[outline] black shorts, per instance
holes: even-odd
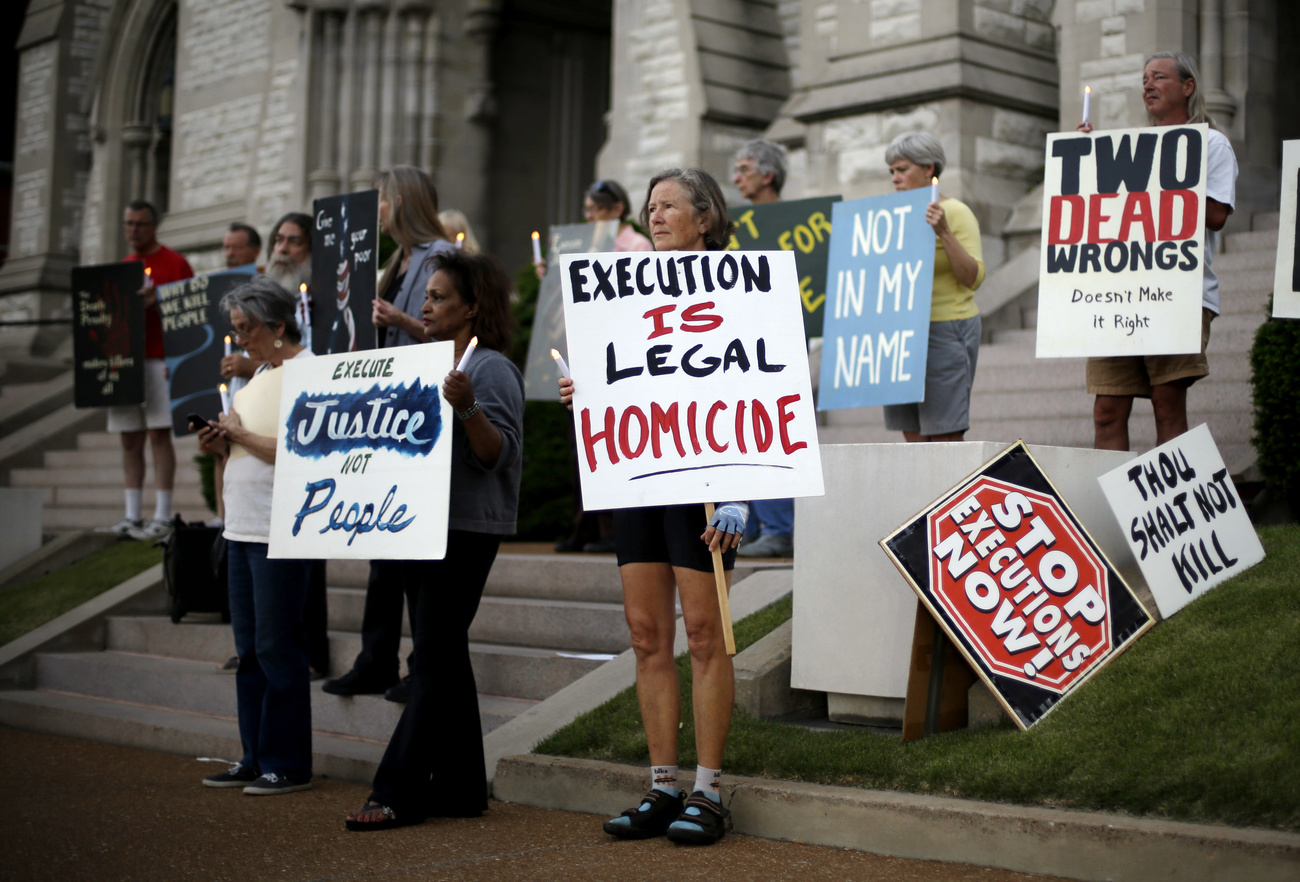
[[[712,555],[700,537],[708,525],[703,504],[622,509],[614,511],[614,536],[618,566],[630,563],[663,563],[704,572],[713,572]],[[732,570],[736,553],[733,549],[722,555],[724,569]]]

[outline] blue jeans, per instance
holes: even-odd
[[[779,499],[757,500],[750,502],[750,523],[757,526],[758,535],[774,534],[785,538],[792,538],[793,532],[794,506],[793,499]]]
[[[241,762],[248,767],[296,781],[310,781],[312,770],[310,714],[310,677],[304,614],[311,561],[267,559],[268,544],[232,541],[228,542],[228,579],[232,625],[239,665],[236,677],[239,727],[244,754]]]

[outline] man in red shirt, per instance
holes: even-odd
[[[195,274],[183,256],[159,243],[156,237],[158,214],[152,203],[134,199],[124,211],[124,230],[131,252],[125,260],[143,262],[147,271],[145,287],[138,293],[145,298],[145,400],[143,404],[109,408],[108,431],[120,433],[125,477],[125,516],[108,531],[138,539],[158,538],[168,532],[171,513],[175,463],[169,395],[164,358],[161,317],[155,286],[190,278]],[[157,491],[155,511],[152,518],[144,520],[140,512],[145,467],[144,448],[146,434],[152,447]]]

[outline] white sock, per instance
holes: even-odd
[[[694,791],[701,791],[715,801],[720,803],[720,787],[721,769],[711,769],[701,766],[697,766],[696,778],[694,786]]]
[[[125,496],[125,518],[131,520],[140,520],[141,516],[142,494],[142,489],[131,489],[129,488],[124,490]]]
[[[172,500],[173,490],[156,490],[156,502],[154,518],[158,520],[162,520],[167,521],[171,519]]]
[[[651,766],[652,789],[660,790],[675,796],[678,792],[678,766],[673,765],[669,766]]]

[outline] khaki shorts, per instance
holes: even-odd
[[[1132,396],[1150,398],[1152,387],[1184,380],[1187,386],[1210,373],[1205,353],[1215,313],[1202,307],[1202,342],[1200,354],[1106,357],[1088,358],[1086,368],[1087,393],[1097,395]]]
[[[148,429],[172,429],[172,417],[168,383],[164,359],[146,359],[144,364],[145,384],[145,402],[139,405],[112,406],[108,410],[107,431],[115,433],[144,431]]]

